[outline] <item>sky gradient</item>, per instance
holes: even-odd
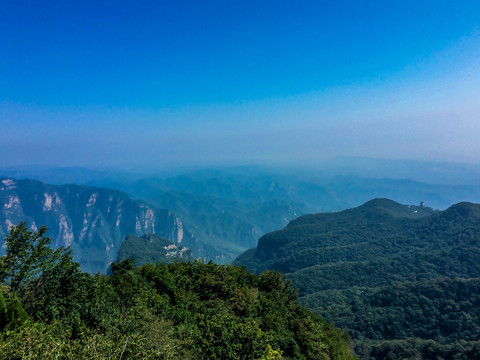
[[[311,163],[334,156],[363,156],[383,158],[454,161],[480,163],[480,6],[477,1],[150,1],[0,1],[0,165],[119,166],[160,167],[165,165],[266,163],[283,164]]]

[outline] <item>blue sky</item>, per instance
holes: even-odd
[[[310,163],[334,156],[351,156],[480,162],[480,4],[476,1],[112,1],[1,1],[0,27],[0,165],[45,164],[67,166],[150,166],[227,163]]]

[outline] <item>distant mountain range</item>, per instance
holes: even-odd
[[[258,272],[268,269],[281,269],[299,290],[302,302],[336,325],[348,331],[356,341],[358,353],[366,359],[402,358],[408,348],[421,358],[436,358],[427,352],[434,348],[434,355],[449,358],[458,353],[480,353],[480,291],[480,209],[473,202],[480,202],[480,185],[474,182],[477,170],[459,167],[453,180],[465,177],[465,182],[428,184],[408,179],[365,178],[348,171],[340,175],[314,171],[252,167],[238,167],[195,171],[173,176],[145,178],[107,173],[91,173],[86,169],[55,170],[52,176],[44,169],[37,174],[58,179],[91,179],[90,184],[113,187],[117,189],[82,185],[51,185],[35,180],[0,177],[0,256],[3,251],[3,240],[10,226],[24,220],[31,229],[46,225],[54,246],[71,246],[83,269],[90,272],[105,272],[110,262],[132,257],[142,261],[169,261],[173,258],[201,258],[227,264],[241,254],[234,263]],[[430,173],[446,174],[450,166],[429,167]],[[397,202],[415,204],[407,206]]]
[[[208,168],[194,167],[168,167],[143,169],[136,169],[132,168],[127,170],[112,168],[93,169],[84,167],[64,167],[43,165],[39,166],[6,166],[0,167],[0,172],[3,176],[20,179],[29,178],[56,185],[73,183],[112,188],[116,188],[140,179],[149,179],[153,178],[162,179],[172,178],[182,175],[192,176],[196,178],[202,175],[217,177],[222,174],[229,174],[233,176],[268,174],[283,175],[296,173],[300,178],[317,177],[328,178],[334,176],[379,179],[410,179],[421,183],[441,185],[475,185],[480,183],[480,164],[475,164],[451,162],[372,158],[358,157],[336,157],[331,159],[296,167],[292,166],[276,167],[261,165],[234,166],[228,165]]]
[[[282,228],[298,216],[312,213],[337,211],[357,206],[373,198],[382,197],[392,199],[401,203],[419,204],[423,201],[426,205],[436,209],[444,209],[455,203],[462,201],[480,202],[480,182],[474,180],[480,179],[477,167],[459,164],[423,162],[359,159],[339,159],[314,169],[270,168],[258,166],[223,167],[191,171],[165,172],[155,177],[144,177],[140,174],[109,170],[95,171],[83,168],[21,168],[1,169],[4,173],[52,181],[57,184],[64,182],[74,182],[115,189],[126,193],[133,199],[156,209],[167,209],[180,219],[183,226],[198,241],[190,246],[195,256],[222,263],[229,263],[244,251],[255,246],[259,238],[266,233]],[[413,179],[420,178],[432,182],[426,183],[400,177],[404,175],[411,175]]]
[[[220,253],[206,244],[203,244],[189,232],[180,219],[170,211],[153,207],[142,202],[133,200],[123,192],[109,189],[75,185],[49,185],[35,180],[17,180],[10,178],[0,178],[0,251],[4,251],[2,245],[4,236],[9,232],[9,227],[23,221],[33,229],[46,225],[49,230],[47,234],[52,240],[52,247],[71,246],[74,251],[75,260],[79,262],[84,270],[91,272],[105,272],[110,262],[116,260],[121,245],[127,235],[135,235],[139,236],[150,233],[161,236],[177,244],[185,245],[194,251],[196,257],[205,257],[207,251],[212,257]]]
[[[454,205],[442,212],[423,206],[406,206],[387,199],[375,199],[359,207],[335,213],[324,213],[302,216],[290,222],[284,229],[266,234],[259,239],[257,247],[244,253],[234,261],[234,265],[245,265],[250,271],[261,272],[266,269],[282,270],[300,291],[301,301],[329,321],[349,332],[356,341],[356,349],[363,359],[444,358],[448,355],[473,353],[480,348],[480,255],[480,205],[465,202]]]
[[[444,209],[453,204],[462,201],[480,202],[480,185],[438,185],[422,183],[406,179],[363,178],[354,176],[318,176],[308,172],[280,170],[269,170],[245,167],[229,169],[196,171],[173,177],[142,179],[121,188],[135,198],[142,199],[152,206],[169,209],[180,216],[185,224],[200,241],[219,248],[226,254],[226,262],[231,261],[243,251],[256,245],[258,238],[264,234],[284,227],[290,221],[302,215],[321,212],[337,211],[357,206],[371,199],[380,197],[389,198],[402,203],[419,204],[423,201],[427,206],[437,209]]]

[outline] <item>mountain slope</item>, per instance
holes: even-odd
[[[282,270],[300,291],[301,301],[336,325],[348,331],[356,341],[357,351],[365,359],[374,358],[383,359],[389,347],[393,351],[389,358],[393,359],[427,357],[428,346],[410,339],[432,342],[431,346],[439,351],[462,351],[455,344],[459,341],[480,341],[480,314],[476,310],[480,300],[478,296],[480,272],[480,205],[460,202],[444,211],[434,211],[428,208],[401,205],[386,199],[375,199],[359,207],[336,213],[308,215],[292,221],[282,230],[267,234],[260,238],[257,247],[246,252],[237,258],[234,263],[258,272],[268,269]],[[412,349],[412,357],[405,352]],[[403,340],[402,346],[394,345]]]
[[[116,260],[118,249],[127,234],[139,235],[154,233],[178,244],[184,244],[192,249],[196,250],[196,256],[203,256],[206,247],[189,233],[180,219],[168,210],[159,209],[131,199],[124,193],[114,190],[69,184],[56,186],[30,180],[17,180],[9,178],[0,178],[0,238],[2,242],[11,225],[25,221],[29,227],[36,228],[42,225],[48,226],[53,247],[72,246],[75,256],[85,270],[92,272],[104,272],[110,262]]]
[[[92,171],[80,168],[52,169],[48,168],[30,169],[0,169],[5,174],[32,177],[57,183],[72,181],[124,191],[133,198],[145,202],[151,207],[171,210],[202,245],[204,251],[201,256],[219,263],[228,263],[244,251],[256,245],[259,237],[267,233],[283,227],[298,216],[311,213],[336,211],[357,206],[374,197],[386,197],[402,203],[418,204],[423,201],[430,206],[441,209],[463,200],[480,201],[480,190],[474,169],[431,163],[416,164],[408,163],[394,165],[390,162],[381,162],[365,172],[356,170],[368,168],[367,164],[351,168],[352,163],[346,159],[339,159],[333,163],[313,169],[285,169],[250,166],[197,170],[188,172],[165,171],[157,177],[144,178],[139,174],[110,171]],[[431,175],[420,178],[430,183],[420,183],[418,175],[421,168]],[[443,174],[458,174],[445,178]],[[361,177],[361,173],[374,178]],[[389,176],[394,178],[380,178]]]
[[[152,234],[147,234],[140,237],[128,235],[122,243],[118,252],[117,262],[127,259],[133,258],[137,267],[149,263],[155,263],[159,262],[166,264],[176,260],[190,261],[194,260],[191,250],[182,245],[178,245],[173,242],[159,236]]]
[[[202,170],[165,178],[149,178],[140,180],[122,188],[133,197],[142,199],[152,206],[170,209],[181,217],[186,225],[198,239],[213,246],[218,246],[226,255],[225,262],[231,261],[243,251],[256,245],[258,238],[267,233],[283,227],[290,221],[301,215],[318,212],[336,211],[357,206],[372,198],[381,197],[391,198],[398,202],[416,204],[423,202],[436,208],[444,209],[452,204],[463,200],[480,201],[480,186],[464,184],[459,185],[431,184],[421,183],[407,179],[362,178],[358,176],[334,176],[318,171],[285,170],[248,167]]]

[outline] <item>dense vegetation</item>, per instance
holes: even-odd
[[[144,264],[162,262],[160,263],[166,264],[175,260],[192,261],[194,260],[191,250],[181,245],[177,245],[173,242],[159,236],[152,234],[147,234],[140,237],[128,235],[122,243],[118,252],[117,262],[128,259],[135,259],[135,265],[139,266]]]
[[[480,187],[477,173],[453,167],[442,168],[442,164],[421,164],[422,172],[434,172],[435,176],[428,179],[441,182],[439,172],[454,178],[456,185],[433,185],[405,179],[414,175],[419,176],[418,164],[403,164],[400,168],[384,163],[374,171],[364,164],[353,172],[345,167],[347,163],[335,164],[336,170],[320,170],[276,169],[252,166],[196,170],[168,177],[138,179],[137,175],[91,171],[77,168],[21,171],[0,169],[0,175],[9,175],[23,179],[0,178],[0,255],[3,254],[3,238],[8,233],[10,225],[25,221],[30,226],[44,224],[49,227],[54,246],[72,246],[76,259],[84,271],[105,273],[110,262],[115,260],[120,246],[126,235],[132,234],[137,236],[154,233],[191,249],[194,256],[220,264],[230,263],[240,254],[256,245],[260,236],[283,227],[291,220],[305,214],[336,211],[357,206],[374,197],[387,197],[403,203],[419,203],[423,201],[434,207],[443,209],[453,203],[466,199],[480,202]],[[360,178],[357,173],[399,177],[399,172],[407,171],[400,179]],[[30,177],[57,184],[51,185],[26,179]],[[336,173],[351,174],[350,176],[331,176]],[[93,185],[97,187],[75,185],[71,183]]]
[[[266,269],[281,269],[300,291],[300,301],[329,321],[350,333],[356,345],[356,352],[364,359],[410,359],[423,358],[446,359],[479,359],[480,350],[480,281],[480,205],[462,202],[440,213],[424,207],[403,206],[387,199],[376,199],[356,208],[337,213],[309,215],[294,220],[283,230],[265,235],[259,240],[258,247],[245,253],[236,260],[235,264],[243,264],[253,271],[261,272]]]
[[[296,293],[280,273],[267,271],[260,275],[251,274],[243,268],[199,262],[160,264],[148,264],[135,268],[131,258],[111,265],[112,276],[91,275],[80,271],[78,263],[72,262],[72,251],[62,248],[51,250],[44,226],[37,231],[29,231],[22,222],[18,227],[12,229],[6,240],[7,248],[6,255],[0,258],[0,279],[4,285],[0,294],[0,359],[223,359],[353,359],[347,335],[297,303]]]
[[[480,359],[480,279],[460,279],[438,278],[438,279],[415,282],[401,282],[388,286],[375,288],[363,287],[352,287],[348,289],[320,291],[304,297],[302,301],[305,305],[325,315],[326,319],[335,323],[335,325],[348,330],[357,343],[356,351],[362,358],[391,359],[413,359],[417,358],[432,359]]]
[[[480,202],[480,186],[476,176],[470,178],[467,171],[462,171],[460,179],[456,178],[453,183],[464,184],[468,181],[471,185],[431,185],[432,179],[439,180],[442,164],[422,164],[421,172],[433,171],[435,175],[428,178],[428,184],[409,180],[407,174],[397,179],[375,178],[363,178],[358,176],[361,172],[378,177],[379,172],[385,177],[393,176],[400,171],[385,163],[374,171],[365,164],[353,172],[357,175],[348,176],[331,176],[335,173],[353,173],[343,165],[335,164],[336,170],[312,171],[293,169],[276,169],[251,166],[216,169],[206,169],[188,172],[173,177],[143,179],[124,185],[103,182],[102,186],[113,187],[129,193],[132,197],[142,199],[154,207],[169,209],[179,216],[187,229],[203,244],[208,244],[217,251],[223,253],[224,257],[210,255],[211,250],[198,255],[192,245],[186,244],[196,256],[207,257],[217,262],[230,262],[244,251],[255,246],[260,236],[272,231],[280,229],[287,225],[289,221],[301,215],[322,212],[337,211],[357,206],[373,198],[384,197],[403,203],[418,204],[422,201],[435,208],[444,209],[450,205],[466,199]],[[417,164],[402,165],[402,169],[411,177],[414,173],[419,177],[420,170],[410,172]],[[448,174],[453,175],[454,170],[449,169]]]

